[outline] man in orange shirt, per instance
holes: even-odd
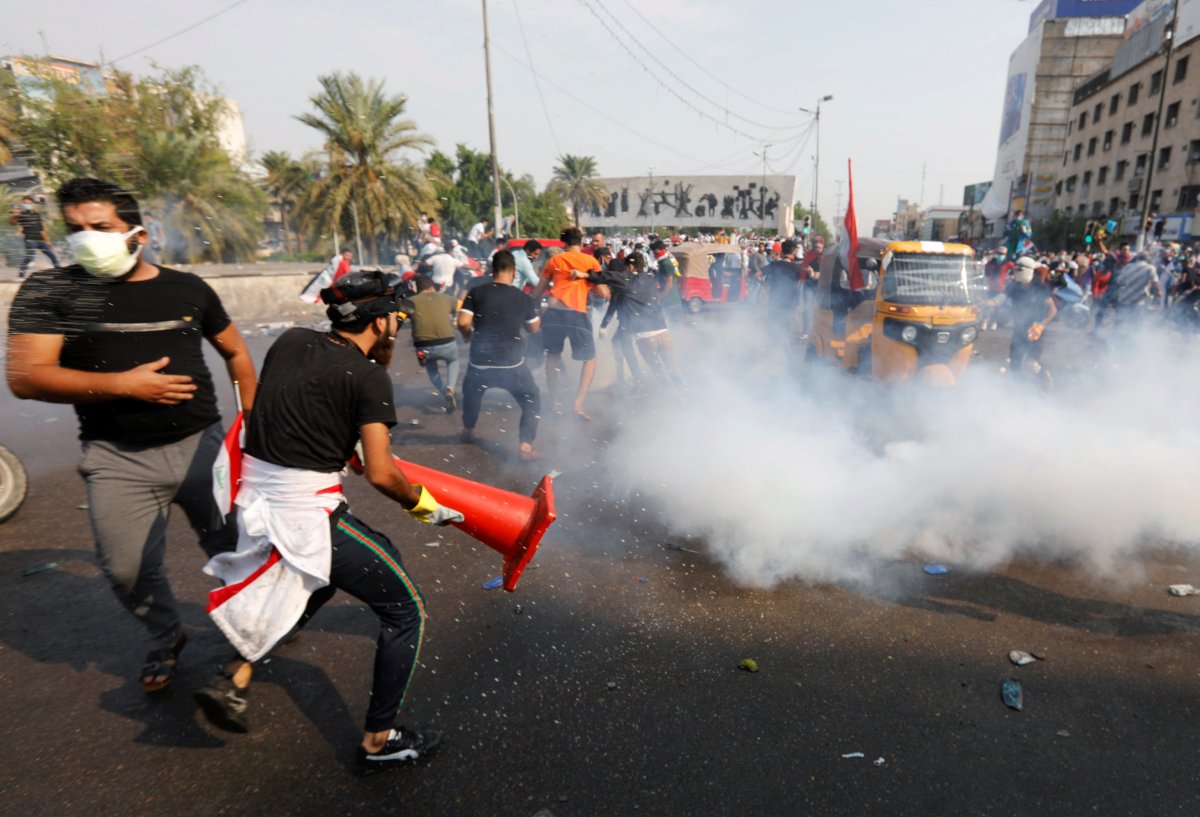
[[[584,420],[591,419],[584,409],[584,402],[595,373],[595,344],[593,330],[588,311],[588,297],[593,289],[603,297],[609,297],[606,286],[593,284],[585,277],[580,277],[578,273],[598,272],[601,268],[595,257],[581,252],[582,234],[578,228],[570,227],[559,236],[566,247],[564,251],[546,262],[540,282],[533,292],[535,301],[548,293],[549,306],[542,318],[542,333],[545,352],[547,387],[552,395],[556,394],[557,377],[562,368],[562,356],[566,340],[570,340],[572,358],[582,363],[579,386],[574,405],[574,412]]]

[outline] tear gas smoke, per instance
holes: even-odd
[[[975,358],[964,382],[949,392],[891,387],[809,367],[788,375],[778,344],[753,325],[724,323],[700,328],[688,341],[690,394],[652,421],[625,424],[609,453],[613,475],[652,503],[676,534],[700,537],[734,580],[760,587],[791,579],[852,582],[869,580],[875,567],[895,559],[922,558],[983,570],[1018,556],[1075,561],[1099,575],[1111,576],[1136,564],[1138,551],[1155,544],[1200,544],[1200,430],[1191,413],[1200,402],[1200,343],[1185,338],[1143,337],[1119,348],[1119,358],[1089,347],[1082,335],[1062,333],[1050,361],[1069,353],[1084,373],[1047,395],[996,372],[997,363]]]

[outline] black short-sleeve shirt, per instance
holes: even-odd
[[[97,278],[78,266],[36,272],[24,282],[13,301],[9,318],[9,334],[51,334],[65,337],[58,362],[65,368],[94,372],[122,372],[168,355],[167,374],[190,375],[198,387],[192,399],[175,406],[158,405],[130,398],[75,405],[82,440],[101,440],[138,445],[160,445],[180,440],[220,420],[212,377],[203,358],[202,339],[216,336],[231,324],[218,295],[199,276],[163,267],[153,279],[135,282]]]
[[[492,282],[467,291],[461,310],[473,314],[474,335],[470,348],[470,363],[477,366],[494,367],[514,367],[523,363],[525,346],[522,331],[526,325],[539,317],[537,306],[532,298],[514,286]]]
[[[309,329],[293,328],[281,335],[268,352],[263,365],[253,410],[247,430],[245,452],[254,457],[280,466],[323,472],[339,472],[353,453],[362,425],[380,422],[390,427],[396,424],[392,385],[386,369],[366,357],[359,349],[343,339]]]
[[[43,241],[44,227],[41,215],[35,211],[26,211],[22,210],[17,216],[17,223],[21,230],[24,239],[28,241]]]

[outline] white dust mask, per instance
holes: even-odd
[[[140,243],[134,251],[130,252],[127,246],[128,239],[144,229],[140,225],[125,233],[120,233],[85,230],[70,234],[67,238],[67,243],[75,261],[84,267],[92,275],[103,278],[118,278],[128,273],[137,262],[141,248]]]

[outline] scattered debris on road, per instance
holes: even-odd
[[[1183,596],[1200,595],[1200,591],[1191,584],[1177,584],[1175,585],[1170,585],[1168,589],[1170,594],[1174,596]]]
[[[926,574],[933,575],[943,575],[949,572],[949,569],[946,565],[937,563],[933,563],[929,564],[926,564],[923,569]]]
[[[1028,652],[1021,650],[1011,650],[1008,655],[1010,661],[1017,666],[1023,666],[1034,662],[1038,660],[1037,658]]]
[[[483,589],[492,590],[500,588],[503,583],[503,576],[498,576],[487,581],[482,584]]]
[[[751,658],[741,659],[738,665],[738,668],[753,673],[758,672],[759,668],[756,660]]]
[[[27,569],[22,573],[22,577],[27,577],[54,570],[59,566],[59,562],[51,562],[40,566]]]
[[[1006,679],[1001,686],[1001,696],[1005,705],[1014,710],[1019,711],[1023,710],[1023,693],[1022,688],[1019,682],[1013,679]]]

